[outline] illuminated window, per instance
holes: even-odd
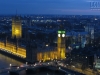
[[[65,37],[65,34],[62,34],[62,37]]]
[[[60,37],[60,34],[58,34],[58,37]]]
[[[15,33],[18,34],[19,32],[19,30],[15,30]]]

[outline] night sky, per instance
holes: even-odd
[[[0,14],[15,14],[17,9],[18,14],[55,14],[70,15],[100,15],[100,9],[96,10],[91,10],[90,5],[91,2],[94,1],[98,2],[99,4],[98,3],[98,8],[100,4],[99,1],[100,0],[96,1],[98,0],[0,0]]]

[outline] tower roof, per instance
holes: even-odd
[[[64,26],[62,25],[60,25],[59,28],[59,30],[64,30]]]
[[[13,19],[16,20],[20,20],[20,16],[14,16]]]

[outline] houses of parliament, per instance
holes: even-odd
[[[37,44],[35,43],[37,42],[30,42],[30,40],[27,40],[26,46],[24,47],[19,46],[17,41],[17,44],[14,44],[10,42],[6,39],[6,42],[4,42],[0,41],[0,49],[10,53],[19,57],[24,58],[27,62],[42,61],[52,60],[56,59],[57,60],[64,59],[66,58],[65,54],[66,50],[65,41],[66,31],[64,29],[60,28],[57,32],[57,47],[52,47],[52,48],[48,46],[46,47],[48,48],[39,48]],[[12,38],[16,38],[16,40],[19,40],[22,36],[22,27],[21,18],[18,16],[16,16],[12,18],[12,34],[11,38],[14,39]]]

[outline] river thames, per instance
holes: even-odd
[[[23,64],[26,64],[24,63],[23,63],[12,58],[2,54],[0,54],[0,70],[3,69],[11,67],[10,66],[11,63],[12,65],[13,66],[19,66]],[[49,73],[46,72],[44,73],[38,73],[35,75],[54,75],[56,74],[52,73],[47,72]],[[26,71],[21,71],[19,75],[26,75],[25,72]],[[10,75],[7,73],[2,73],[4,74],[0,74],[1,75]],[[28,74],[27,73],[27,75],[28,75]]]
[[[2,54],[0,54],[0,69],[6,68],[10,66],[10,64],[14,65],[15,66],[19,66],[24,63],[21,62],[16,60]]]
[[[25,64],[21,62],[11,58],[2,54],[0,54],[0,70],[3,69],[7,68],[11,65],[10,64],[13,66],[19,66],[23,64]],[[10,75],[6,73],[7,74],[0,74],[1,75]]]

